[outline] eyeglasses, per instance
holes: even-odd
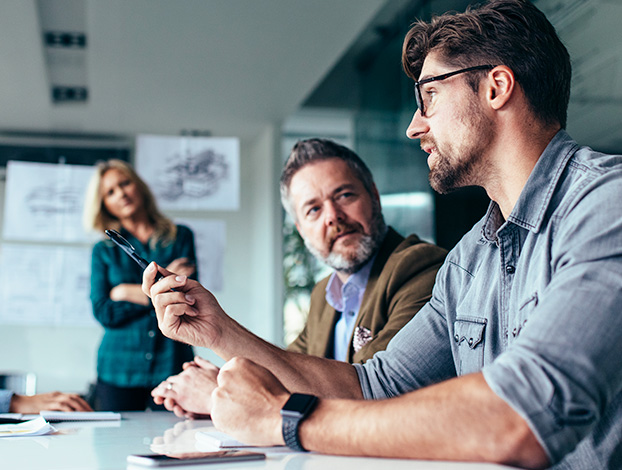
[[[421,116],[425,117],[426,115],[427,102],[423,98],[421,91],[421,85],[431,82],[436,81],[441,81],[458,74],[479,70],[491,69],[496,66],[490,65],[481,65],[479,66],[475,66],[462,69],[452,72],[428,78],[418,81],[414,82],[414,93],[417,106],[421,113]]]

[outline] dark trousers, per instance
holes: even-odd
[[[95,389],[93,408],[98,411],[143,411],[146,409],[161,411],[166,409],[161,405],[157,405],[154,403],[150,393],[153,388],[143,387],[120,387],[103,382],[98,380]]]

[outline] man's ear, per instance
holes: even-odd
[[[491,107],[496,110],[502,109],[510,99],[514,91],[514,88],[516,84],[514,75],[511,69],[503,64],[492,69],[487,76],[486,87],[487,85],[486,95]]]

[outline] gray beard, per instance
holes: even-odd
[[[382,215],[378,207],[377,213],[374,216],[370,235],[362,235],[360,242],[353,257],[346,258],[344,255],[336,253],[330,253],[326,256],[324,256],[304,238],[304,242],[306,247],[314,257],[333,269],[344,274],[352,274],[358,271],[363,265],[369,261],[379,248],[387,232],[387,228]]]

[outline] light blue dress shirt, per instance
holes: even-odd
[[[557,469],[622,469],[622,314],[622,156],[605,155],[578,146],[565,131],[560,131],[549,144],[537,163],[506,222],[496,203],[491,203],[488,212],[449,254],[437,277],[431,300],[389,343],[388,348],[363,365],[355,364],[365,398],[391,397],[456,376],[481,371],[491,389],[525,419]]]
[[[375,255],[360,269],[349,277],[344,285],[335,272],[332,273],[326,287],[326,300],[329,305],[337,311],[341,312],[341,316],[335,325],[334,338],[334,359],[342,361],[346,361],[349,347],[351,343],[353,331],[374,260],[376,256]]]
[[[13,396],[13,392],[8,390],[0,389],[0,413],[8,413],[10,409],[10,405],[12,396]]]

